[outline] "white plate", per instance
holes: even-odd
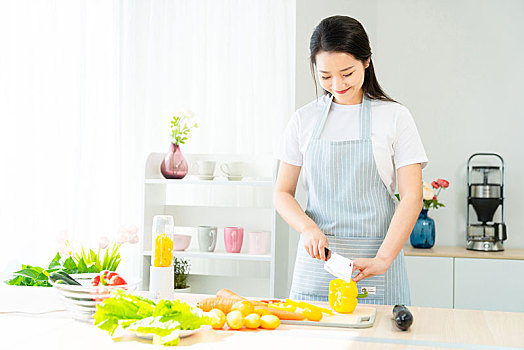
[[[184,338],[189,336],[195,333],[201,329],[203,328],[201,326],[199,329],[191,330],[180,330],[179,338]],[[153,334],[145,333],[133,332],[136,336],[143,339],[147,339],[152,340],[153,338]]]

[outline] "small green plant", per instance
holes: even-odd
[[[187,259],[174,257],[174,289],[183,289],[188,287],[187,283],[187,279],[189,274],[190,268],[190,264]]]
[[[194,128],[198,127],[197,123],[189,123],[189,120],[193,118],[193,113],[188,110],[183,110],[175,114],[171,122],[171,135],[172,143],[176,145],[180,145],[185,143],[189,137],[189,132]]]

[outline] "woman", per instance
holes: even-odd
[[[365,287],[371,294],[360,302],[375,304],[410,304],[409,288],[402,249],[422,208],[422,179],[421,170],[427,163],[427,158],[411,114],[405,107],[395,102],[383,92],[375,76],[368,37],[362,25],[355,19],[344,16],[335,16],[323,19],[313,32],[310,42],[310,59],[314,81],[316,73],[324,92],[323,96],[296,111],[286,129],[279,151],[280,164],[274,199],[276,209],[285,220],[301,234],[296,259],[290,299],[327,301],[329,281],[335,278],[323,269],[326,247],[354,261],[353,278],[360,290]],[[294,197],[299,176],[303,168],[304,186],[308,195],[307,210],[303,211]],[[396,181],[401,200],[396,210]]]

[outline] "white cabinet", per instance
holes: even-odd
[[[492,259],[462,258],[455,258],[455,308],[485,310],[524,312],[524,260]]]
[[[436,257],[414,256],[405,256],[411,295],[411,305],[416,306],[447,308],[453,308],[453,257]]]
[[[151,263],[151,226],[154,215],[173,215],[175,223],[175,232],[188,233],[194,235],[187,251],[174,252],[175,256],[191,258],[191,267],[189,282],[193,293],[215,294],[218,289],[225,288],[231,289],[242,295],[266,297],[285,297],[287,293],[287,271],[279,261],[287,262],[288,246],[288,235],[278,237],[275,232],[284,232],[287,227],[274,209],[272,200],[277,163],[271,158],[230,155],[189,154],[184,155],[190,165],[190,173],[182,180],[170,180],[163,178],[160,172],[160,164],[165,154],[151,153],[146,162],[143,199],[142,238],[142,277],[144,290],[149,288],[149,267]],[[218,226],[218,238],[215,252],[199,252],[196,229],[199,225]],[[224,244],[223,229],[226,225],[244,227],[244,239],[241,253],[226,253]],[[270,235],[269,251],[263,255],[252,255],[247,253],[247,233],[251,231],[269,231]],[[228,181],[219,171],[220,164],[229,161],[245,161],[243,181]],[[216,160],[215,180],[200,180],[192,174],[192,164],[199,160]]]

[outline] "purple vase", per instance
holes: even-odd
[[[165,178],[170,179],[180,179],[184,178],[187,174],[188,170],[188,166],[187,162],[183,156],[179,146],[173,143],[171,143],[169,151],[166,155],[164,159],[161,164],[161,172]]]

